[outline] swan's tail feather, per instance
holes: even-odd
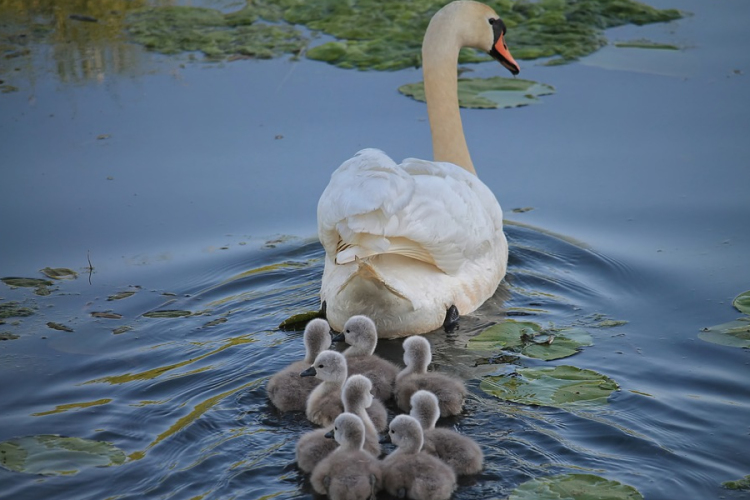
[[[395,296],[410,302],[410,300],[401,292],[386,282],[371,263],[369,263],[367,259],[361,259],[356,256],[354,260],[358,267],[356,271],[350,275],[337,292],[340,293],[355,279],[362,279],[371,281],[386,289]]]

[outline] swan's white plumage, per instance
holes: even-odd
[[[327,303],[327,317],[333,328],[340,330],[346,320],[355,313],[369,315],[376,321],[380,337],[394,337],[431,331],[443,324],[446,310],[455,304],[461,314],[470,313],[491,296],[506,271],[507,243],[502,228],[502,210],[494,195],[475,175],[451,163],[433,162],[410,158],[398,165],[380,150],[365,148],[335,170],[318,203],[318,233],[327,255],[320,298]]]

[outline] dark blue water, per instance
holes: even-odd
[[[383,74],[344,71],[309,61],[245,61],[211,67],[141,53],[141,70],[73,83],[63,81],[43,52],[18,92],[0,95],[0,275],[40,277],[39,268],[65,266],[80,272],[77,280],[57,282],[49,297],[0,285],[0,299],[37,308],[34,317],[7,320],[0,328],[21,338],[0,342],[0,441],[28,435],[55,434],[111,442],[128,456],[123,466],[83,468],[75,475],[37,476],[0,469],[0,498],[309,498],[312,489],[293,463],[296,438],[311,428],[302,415],[279,415],[269,404],[263,387],[271,374],[303,355],[300,333],[279,331],[278,324],[292,314],[317,309],[323,253],[315,237],[315,206],[332,170],[361,147],[380,147],[396,158],[431,155],[425,107],[395,93],[397,86],[421,78],[415,69]],[[465,112],[464,121],[477,170],[505,208],[511,247],[508,278],[491,301],[463,321],[457,333],[433,333],[434,367],[466,378],[471,392],[464,415],[445,423],[478,440],[487,457],[485,472],[460,484],[455,499],[503,498],[525,480],[560,473],[589,472],[636,487],[648,499],[743,498],[719,485],[750,474],[748,351],[711,344],[698,338],[701,329],[737,318],[731,299],[750,288],[750,203],[748,65],[747,3],[736,0],[712,4],[658,0],[657,7],[678,7],[695,14],[672,24],[609,30],[609,40],[654,39],[685,47],[669,54],[608,47],[578,63],[553,68],[524,63],[522,76],[554,85],[558,91],[538,105],[514,110]],[[621,386],[604,408],[577,411],[507,404],[478,390],[481,376],[510,371],[510,366],[482,364],[465,346],[471,336],[508,316],[548,325],[585,324],[595,343],[572,358],[546,363],[521,357],[520,366],[571,364],[606,374]],[[192,317],[150,319],[142,314],[162,309],[190,310]],[[382,342],[377,352],[400,363],[400,341]],[[628,323],[614,328],[593,328],[597,315]],[[493,65],[478,65],[478,77],[498,74]],[[122,319],[94,318],[91,312],[118,312]],[[126,300],[106,301],[120,291],[136,292]],[[73,332],[49,329],[48,321],[67,325]],[[534,309],[534,316],[513,316]]]

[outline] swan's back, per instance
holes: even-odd
[[[381,151],[365,148],[334,172],[318,203],[318,233],[327,255],[320,298],[326,303],[328,319],[334,329],[340,330],[347,319],[354,314],[369,314],[377,324],[379,336],[388,338],[430,331],[442,325],[448,308],[454,304],[461,314],[469,314],[490,297],[505,274],[507,258],[507,242],[502,229],[502,210],[492,192],[476,176],[453,164],[409,159],[398,165]],[[376,290],[362,292],[369,282],[374,283]],[[354,277],[362,277],[362,283],[355,282]]]

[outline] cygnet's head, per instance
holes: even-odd
[[[417,390],[410,398],[411,409],[409,415],[416,419],[424,430],[434,429],[436,423],[440,415],[439,402],[437,396],[431,392],[426,390]]]
[[[314,362],[310,368],[300,373],[300,376],[313,376],[325,382],[338,382],[343,384],[347,376],[347,365],[346,360],[343,355],[335,351],[327,350],[322,352],[316,357]]]
[[[325,319],[317,318],[307,323],[303,337],[306,350],[306,355],[305,359],[308,363],[312,364],[318,354],[329,348],[331,344],[330,325]]]
[[[365,429],[364,424],[360,418],[356,415],[348,412],[343,412],[337,416],[334,422],[334,426],[333,431],[326,434],[327,437],[333,437],[340,446],[349,448],[360,449],[363,447],[365,440]]]
[[[372,381],[364,375],[356,374],[349,377],[345,382],[342,393],[342,398],[344,407],[347,411],[354,412],[361,408],[369,408],[372,404],[374,397],[371,392],[372,388]]]
[[[430,343],[424,337],[418,336],[411,336],[405,340],[403,344],[404,354],[403,359],[406,366],[411,372],[418,373],[425,373],[432,359]]]
[[[401,450],[405,452],[417,453],[421,450],[423,443],[423,434],[422,429],[418,421],[409,415],[402,414],[395,417],[391,422],[389,426],[389,432],[388,436],[391,442],[397,446]]]
[[[375,350],[377,343],[378,337],[376,325],[369,317],[362,315],[356,315],[348,319],[344,326],[343,332],[334,338],[334,341],[344,341],[351,346],[345,353],[350,356],[355,355],[371,355]]]

